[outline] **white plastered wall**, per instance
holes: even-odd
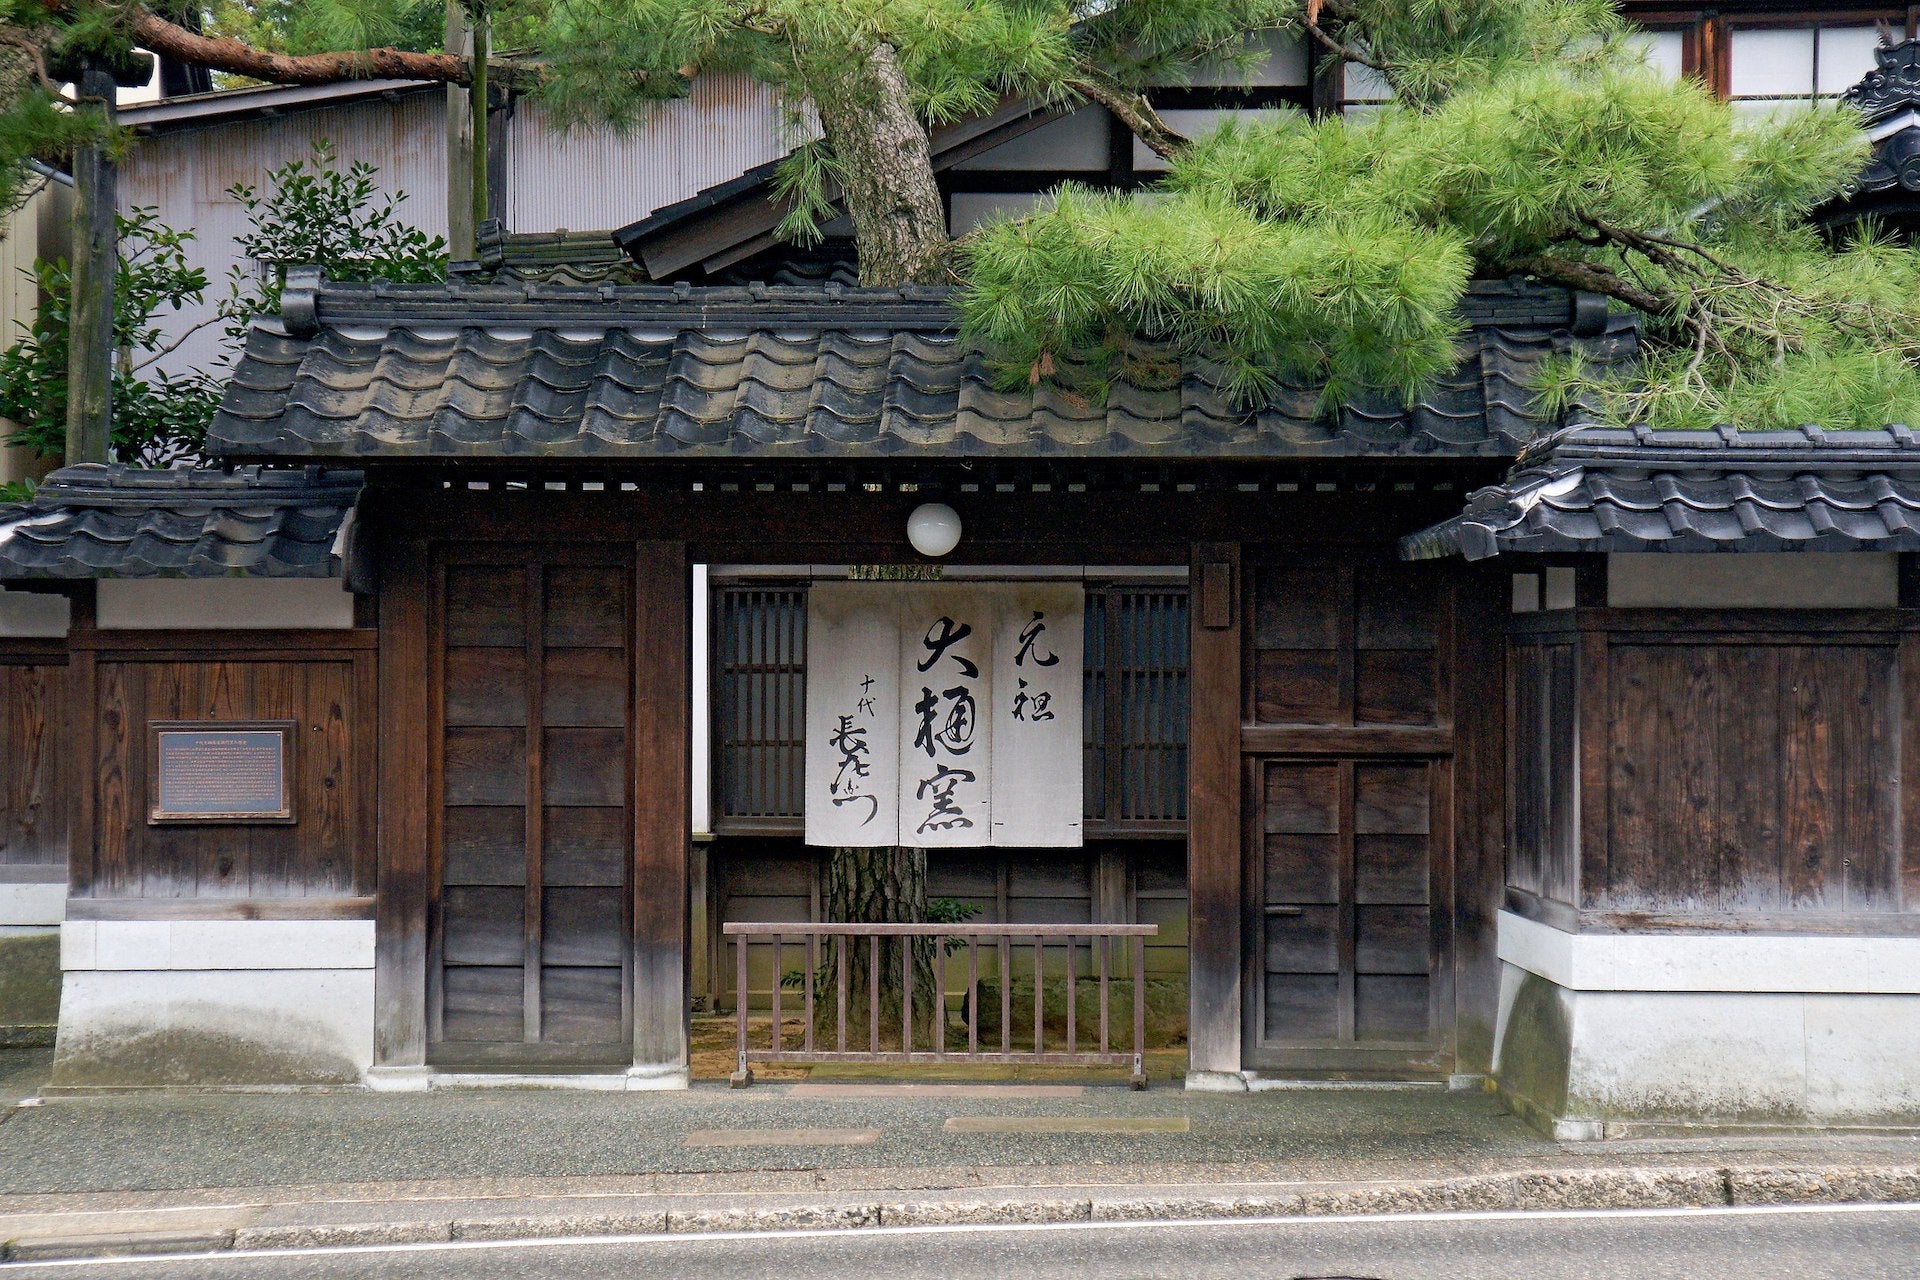
[[[0,589],[0,638],[15,639],[46,639],[65,638],[70,628],[71,604],[66,596]]]
[[[61,928],[62,993],[54,1088],[115,1088],[178,1085],[248,1087],[349,1084],[363,1080],[374,1055],[374,924],[371,920],[209,921],[152,920],[68,921]]]
[[[1521,1056],[1539,1057],[1543,1039],[1564,1053],[1565,1102],[1551,1118],[1557,1138],[1600,1138],[1663,1125],[1920,1125],[1920,938],[1666,934],[1573,934],[1502,911],[1497,926],[1502,985],[1496,1041],[1496,1076],[1508,1084],[1530,1069]],[[1547,992],[1523,999],[1522,988],[1533,978],[1552,984]],[[1522,1025],[1525,1019],[1556,1021],[1552,1029]]]
[[[1897,603],[1897,559],[1893,553],[1851,552],[1847,553],[1761,553],[1715,554],[1620,553],[1608,554],[1608,603],[1615,608],[1894,608]]]
[[[105,630],[196,629],[348,629],[354,625],[354,598],[338,579],[262,579],[254,578],[186,579],[160,578],[152,579],[106,579],[98,584],[97,608],[98,626]]]

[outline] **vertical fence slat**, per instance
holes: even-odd
[[[1099,993],[1100,1003],[1099,1026],[1099,1053],[1104,1057],[1109,1051],[1110,954],[1111,938],[1100,938],[1095,942],[1099,963]]]
[[[914,941],[910,938],[901,938],[901,947],[903,971],[901,1044],[903,1054],[911,1054],[911,1028],[914,955]]]
[[[811,1055],[815,1048],[815,1009],[814,986],[817,963],[817,935],[811,932],[807,935],[806,948],[806,967],[803,985],[805,1026],[803,1035],[804,1051]]]
[[[870,1052],[877,1054],[880,1050],[880,1015],[879,1011],[880,995],[880,974],[881,952],[879,935],[874,935],[870,939],[869,973],[870,987],[869,1005],[870,1037]]]
[[[1004,934],[999,937],[998,944],[999,983],[1001,1002],[1001,1055],[1011,1055],[1011,939]]]
[[[947,995],[945,989],[945,963],[946,941],[945,934],[934,937],[934,983],[935,1005],[933,1012],[936,1056],[944,1058],[946,1050],[946,1037]]]
[[[737,1048],[736,1080],[743,1085],[748,1082],[748,1016],[749,1012],[748,987],[748,950],[750,939],[747,935],[740,935],[737,940],[736,991]]]
[[[783,936],[777,933],[773,935],[771,1012],[772,1016],[772,1051],[777,1055],[783,1050],[783,1035],[781,1001],[782,985],[781,957]]]
[[[1077,1052],[1077,990],[1075,969],[1077,961],[1077,938],[1070,934],[1067,939],[1066,998],[1066,1029],[1067,1051],[1070,1055]]]
[[[978,993],[979,989],[978,940],[977,935],[968,935],[968,987],[966,1001],[968,1028],[968,1056],[977,1056],[979,1052],[978,1030],[979,1025]]]
[[[1134,1067],[1136,1087],[1143,1087],[1145,1082],[1144,1070],[1145,1010],[1144,966],[1145,938],[1137,935],[1133,940],[1133,970],[1134,992],[1133,1010],[1134,1032]]]
[[[847,1050],[848,961],[845,935],[836,934],[834,941],[837,995],[836,1050],[843,1053]]]
[[[1044,1007],[1043,1003],[1044,981],[1044,936],[1036,935],[1034,939],[1035,966],[1034,987],[1034,1051],[1036,1055],[1043,1052],[1043,1023]]]

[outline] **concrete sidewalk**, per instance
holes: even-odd
[[[1659,1140],[1559,1146],[1518,1122],[1490,1094],[1429,1089],[1317,1089],[1228,1096],[1105,1086],[900,1086],[807,1083],[733,1091],[704,1085],[682,1094],[601,1094],[513,1089],[404,1094],[154,1094],[59,1098],[0,1111],[0,1238],[12,1259],[412,1241],[930,1223],[1247,1216],[1488,1208],[1639,1207],[1818,1200],[1920,1200],[1920,1138],[1895,1134]],[[0,1061],[0,1081],[32,1072]]]

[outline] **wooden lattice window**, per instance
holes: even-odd
[[[1186,815],[1188,715],[1188,593],[1183,585],[1088,584],[1084,733],[1087,832],[1090,836],[1177,835],[1184,830]],[[720,834],[793,834],[803,823],[806,638],[806,585],[802,583],[718,585],[712,596],[714,827]]]

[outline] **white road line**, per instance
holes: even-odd
[[[515,1240],[453,1241],[134,1255],[122,1257],[17,1261],[0,1265],[0,1277],[16,1267],[65,1268],[147,1266],[162,1262],[232,1260],[237,1262],[279,1257],[331,1257],[434,1252],[488,1251],[532,1248],[685,1245],[719,1241],[831,1239],[989,1233],[993,1234],[1236,1228],[1272,1226],[1307,1227],[1419,1222],[1560,1221],[1564,1220],[1800,1216],[1920,1213],[1920,1202],[1806,1204],[1615,1209],[1500,1210],[1193,1219],[1141,1219],[1031,1223],[929,1225],[541,1237]]]

